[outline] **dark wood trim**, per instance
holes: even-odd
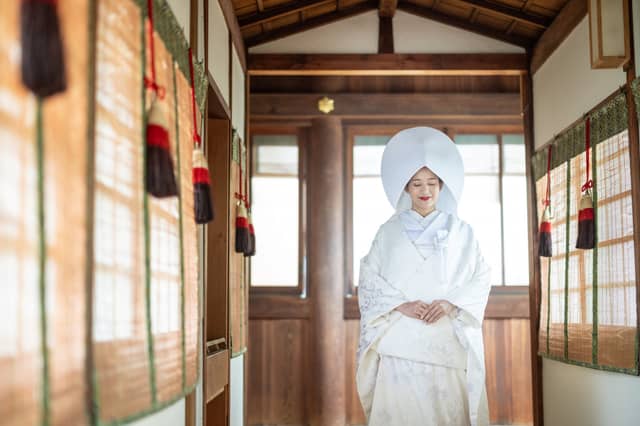
[[[540,275],[540,264],[538,254],[537,224],[538,222],[537,201],[535,189],[535,183],[531,161],[525,161],[527,181],[527,206],[529,262],[529,282],[530,336],[531,358],[533,422],[534,426],[543,426],[542,373],[542,361],[538,354],[538,336],[540,316],[540,302],[541,298],[540,291],[541,286]],[[525,154],[527,160],[532,158],[534,151],[534,126],[533,93],[531,75],[523,75],[520,80],[521,105],[524,124]]]
[[[533,46],[533,41],[527,38],[507,34],[501,31],[485,27],[461,18],[456,18],[438,11],[432,8],[428,9],[422,6],[417,5],[413,3],[403,2],[398,3],[398,9],[414,15],[439,22],[448,25],[456,27],[514,45],[527,48]]]
[[[522,11],[521,9],[508,6],[503,4],[493,3],[483,0],[459,0],[460,2],[465,3],[478,9],[489,12],[492,14],[511,19],[539,28],[547,28],[551,23],[551,19],[542,16],[530,14]]]
[[[497,319],[530,318],[529,297],[529,290],[528,286],[494,286],[491,291],[485,312],[485,319]],[[360,319],[360,315],[358,305],[358,295],[345,297],[344,302],[344,319],[348,320],[353,319]]]
[[[198,16],[198,0],[190,0],[190,10],[189,33],[189,43],[192,50],[194,56],[197,58],[198,52],[198,31],[199,27]]]
[[[265,319],[309,319],[311,316],[311,307],[309,299],[283,295],[249,294],[249,316],[250,320]]]
[[[232,0],[218,0],[224,16],[233,44],[236,48],[242,68],[246,73],[247,67],[247,49],[242,35],[240,29],[233,5]]]
[[[196,391],[194,390],[186,396],[185,399],[185,426],[196,426]]]
[[[351,7],[342,9],[326,14],[321,15],[292,25],[290,25],[246,39],[246,44],[248,48],[261,44],[279,39],[300,32],[321,26],[343,19],[361,14],[368,11],[377,9],[378,3],[374,0],[368,0]]]
[[[504,224],[505,220],[504,211],[504,186],[503,182],[504,172],[504,158],[502,134],[496,134],[498,145],[499,169],[498,186],[500,205],[500,231],[501,253],[501,261],[502,267],[501,274],[501,285],[506,285],[505,260],[505,229]]]
[[[393,18],[397,9],[398,0],[380,0],[378,9],[379,13],[379,17],[384,18]]]
[[[528,71],[528,61],[525,54],[250,54],[248,58],[248,70],[251,75],[278,76],[363,76],[418,76],[422,75],[435,76],[518,76]]]
[[[631,90],[631,84],[636,79],[634,43],[631,41],[630,52],[630,59],[626,66],[627,82],[627,89],[626,93],[627,97],[629,130],[629,141],[630,163],[632,190],[632,204],[634,231],[634,248],[636,283],[636,301],[637,329],[640,329],[640,217],[640,142],[639,127],[636,107],[633,94]],[[634,30],[633,23],[633,2],[630,1],[628,15],[629,39],[633,41]]]
[[[519,96],[515,93],[437,93],[379,94],[334,94],[330,96],[335,101],[335,111],[330,115],[348,118],[381,117],[394,117],[422,119],[429,117],[441,117],[464,118],[481,116],[486,118],[491,117],[516,117],[521,120],[520,113]],[[322,97],[317,94],[261,94],[251,94],[251,117],[263,119],[281,116],[290,118],[311,117],[324,116],[317,108],[317,101]]]
[[[334,3],[334,0],[301,0],[293,3],[289,2],[267,8],[266,11],[262,11],[238,18],[238,22],[241,29],[243,29],[277,19],[289,15],[307,10],[319,6],[331,3]]]
[[[562,9],[549,27],[538,40],[533,49],[533,54],[531,60],[531,74],[535,74],[545,62],[587,14],[587,0],[569,0]]]
[[[394,54],[393,22],[393,17],[380,16],[379,19],[378,47],[378,54]]]

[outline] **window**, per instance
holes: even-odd
[[[485,258],[492,268],[492,285],[528,285],[529,280],[528,265],[528,236],[524,137],[520,134],[480,134],[476,135],[459,134],[454,139],[462,156],[465,169],[465,181],[462,199],[458,208],[458,215],[473,227]],[[391,135],[353,135],[351,157],[347,160],[352,168],[351,216],[348,225],[352,238],[348,243],[347,253],[351,253],[351,260],[347,266],[347,274],[352,284],[347,287],[353,289],[358,285],[359,260],[366,255],[379,226],[393,214],[393,210],[387,201],[380,178],[380,168],[383,150]]]
[[[301,153],[297,134],[255,134],[252,139],[252,155],[253,171],[251,181],[251,196],[252,218],[257,237],[257,250],[251,264],[251,283],[252,287],[301,288],[301,275],[300,260],[303,256],[301,216],[303,200],[300,176],[301,162]]]

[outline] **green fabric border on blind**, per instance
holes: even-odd
[[[185,78],[190,82],[189,61],[189,44],[184,34],[183,30],[172,11],[170,6],[166,0],[154,0],[154,28],[165,44],[166,47],[178,65]],[[203,112],[205,104],[208,82],[206,71],[203,63],[194,60],[194,74],[196,98],[199,109]],[[142,10],[146,10],[147,0],[133,0]]]
[[[589,114],[591,118],[591,144],[594,146],[618,133],[628,128],[628,109],[624,92],[619,94],[596,110]],[[585,117],[576,124],[555,137],[551,143],[553,152],[551,167],[553,169],[585,151]],[[535,181],[544,176],[547,170],[547,144],[534,154],[531,160]]]

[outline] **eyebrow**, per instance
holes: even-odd
[[[431,177],[424,179],[417,178],[413,178],[412,177],[411,182],[418,181],[426,180],[429,181],[434,180],[438,180],[438,178],[436,177]]]

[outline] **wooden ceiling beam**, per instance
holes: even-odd
[[[351,119],[383,117],[390,118],[411,118],[422,119],[426,118],[455,119],[464,118],[521,119],[520,98],[519,93],[447,93],[357,94],[342,94],[329,95],[334,101],[335,110],[330,114]],[[256,93],[250,95],[250,116],[252,120],[276,119],[280,117],[288,117],[299,119],[325,115],[318,110],[317,102],[323,95],[317,93],[309,94],[266,94]]]
[[[379,5],[379,16],[383,18],[393,18],[397,9],[398,0],[380,0]]]
[[[458,0],[459,2],[467,4],[482,10],[531,25],[539,28],[546,29],[551,23],[551,19],[545,17],[528,14],[520,9],[501,4],[493,3],[483,0]]]
[[[530,71],[532,75],[537,71],[587,14],[588,9],[586,0],[569,0],[558,14],[552,24],[542,35],[534,47],[532,53]]]
[[[357,15],[366,12],[377,9],[378,5],[377,0],[368,0],[348,8],[341,8],[340,10],[308,19],[303,22],[279,28],[273,31],[248,38],[246,41],[247,46],[251,47],[285,37],[293,34],[324,25],[343,19]]]
[[[270,8],[238,19],[241,30],[242,29],[273,20],[292,14],[294,14],[318,6],[335,2],[333,0],[302,0],[291,3],[287,3]]]
[[[511,44],[526,48],[532,47],[533,41],[526,38],[513,35],[508,35],[503,32],[490,28],[485,27],[468,21],[464,19],[453,17],[437,11],[433,9],[429,9],[412,3],[400,2],[398,5],[398,9],[414,15],[439,22],[447,25],[456,27],[488,37]]]
[[[322,75],[361,76],[394,76],[408,75],[475,76],[520,75],[528,71],[528,62],[525,54],[250,54],[248,58],[248,71],[250,75],[259,76],[318,76]]]

